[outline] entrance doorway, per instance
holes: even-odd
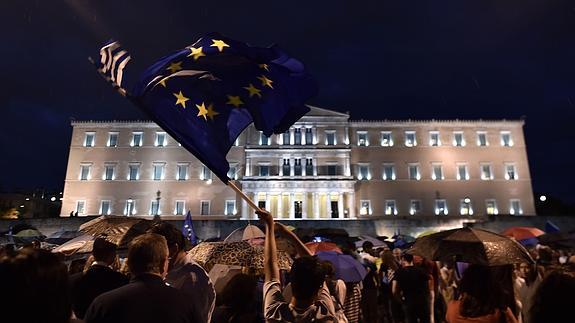
[[[294,201],[294,217],[297,218],[302,218],[302,201]]]
[[[331,203],[331,218],[339,218],[339,214],[338,201],[330,201]]]

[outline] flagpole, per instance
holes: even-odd
[[[244,193],[230,180],[228,180],[227,185],[237,192],[240,196],[243,199],[255,210],[257,211],[261,209],[256,205],[254,201],[253,201]]]

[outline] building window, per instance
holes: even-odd
[[[188,170],[189,168],[189,164],[185,163],[186,164],[178,164],[177,167],[177,175],[176,177],[178,181],[182,181],[190,179],[189,178]]]
[[[289,158],[285,158],[283,159],[282,170],[282,175],[285,176],[290,176],[291,170],[290,160]]]
[[[490,199],[486,200],[486,213],[489,215],[496,215],[498,214],[498,210],[497,206],[496,201],[495,199]]]
[[[429,136],[430,134],[430,140],[429,145],[432,146],[441,146],[441,140],[440,142],[439,132],[437,131],[430,131]]]
[[[491,166],[490,164],[483,164],[480,166],[481,170],[481,179],[484,180],[491,180],[493,179],[492,174],[493,176]]]
[[[131,216],[129,215],[134,215],[136,214],[135,201],[132,199],[127,199],[126,202],[124,211],[124,215]]]
[[[413,215],[417,215],[421,213],[421,201],[419,200],[411,200],[410,203],[410,214]]]
[[[382,131],[381,134],[381,146],[388,147],[394,146],[393,145],[393,141],[392,132],[390,131]]]
[[[165,132],[156,132],[156,135],[155,146],[159,147],[163,147],[166,145],[167,139],[166,139],[167,137]]]
[[[336,135],[335,130],[327,130],[325,131],[326,139],[326,145],[335,145],[337,144],[336,139]]]
[[[419,166],[419,164],[409,164],[408,167],[408,176],[410,180],[420,180],[421,176]]]
[[[383,167],[383,180],[395,180],[396,178],[396,176],[394,164],[384,164]]]
[[[312,128],[305,128],[305,144],[308,145],[312,145],[313,143],[313,137]]]
[[[224,215],[237,215],[236,202],[235,200],[226,200],[225,203]]]
[[[416,133],[415,131],[406,131],[405,134],[405,146],[409,147],[413,147],[417,146]]]
[[[478,131],[477,134],[477,145],[480,146],[488,146],[487,136],[486,132],[482,131]]]
[[[143,144],[143,132],[134,132],[132,133],[132,137],[131,146],[134,147],[141,147]]]
[[[359,165],[358,166],[358,179],[361,180],[370,180],[371,178],[371,176],[369,170],[369,164],[361,164]]]
[[[260,132],[260,140],[259,144],[263,146],[266,146],[270,144],[270,142],[269,137],[268,137],[262,132]]]
[[[102,200],[100,206],[99,214],[102,215],[110,215],[111,213],[111,201],[109,200]]]
[[[269,165],[267,164],[260,164],[259,167],[259,176],[269,176]]]
[[[110,147],[117,147],[118,143],[118,132],[110,132],[108,133],[108,137],[107,146]]]
[[[448,215],[448,212],[446,200],[442,199],[439,199],[435,200],[435,214],[438,215]]]
[[[327,171],[327,175],[330,176],[334,176],[338,175],[337,172],[337,165],[335,164],[328,164],[327,166],[326,164]]]
[[[129,165],[128,180],[139,180],[139,171],[140,165],[138,164],[131,164]]]
[[[297,145],[301,145],[302,143],[301,137],[302,137],[301,133],[301,129],[299,128],[295,128],[294,131],[294,144]]]
[[[314,175],[313,166],[313,159],[311,158],[306,158],[306,176],[312,176]]]
[[[432,180],[443,180],[444,178],[441,164],[432,164]]]
[[[85,203],[87,203],[83,200],[78,200],[80,201],[76,201],[76,207],[75,212],[79,214],[80,215],[84,215],[85,213]]]
[[[158,164],[153,164],[153,180],[157,180],[156,181],[165,179],[164,178],[164,172],[165,164],[163,163],[156,163]]]
[[[466,143],[464,137],[463,132],[459,131],[453,133],[453,145],[458,147],[462,147],[466,145]]]
[[[396,204],[395,200],[386,200],[385,205],[385,214],[388,215],[397,215],[398,211],[397,212]]]
[[[84,146],[87,147],[92,147],[94,146],[95,138],[95,133],[93,132],[86,132],[85,135]]]
[[[359,131],[357,132],[358,140],[357,145],[360,146],[369,146],[368,132],[366,131]]]
[[[500,132],[501,138],[501,145],[506,147],[510,147],[513,146],[513,141],[511,137],[511,133],[508,131],[502,131]]]
[[[290,132],[289,130],[287,131],[282,134],[282,144],[285,145],[290,145]]]
[[[174,215],[184,215],[185,209],[185,201],[183,200],[176,200],[175,202]]]
[[[511,199],[510,202],[510,206],[509,211],[511,215],[519,215],[523,214],[523,212],[520,204],[520,200],[518,199]]]
[[[458,164],[457,167],[457,180],[469,180],[469,177],[468,168],[466,164]]]
[[[517,180],[518,178],[515,165],[513,164],[506,164],[505,167],[505,179],[508,180]]]
[[[460,214],[463,215],[473,215],[473,211],[471,201],[469,198],[465,198],[460,200]]]
[[[160,204],[159,200],[153,199],[155,200],[151,200],[150,206],[149,215],[160,215],[161,213],[160,208]]]
[[[81,165],[80,174],[79,180],[85,181],[91,179],[91,164],[83,164],[85,165]]]
[[[298,158],[294,159],[294,176],[301,176],[302,174],[301,158]]]
[[[200,203],[200,215],[209,215],[210,213],[210,201],[208,200],[202,200]]]
[[[361,200],[360,203],[360,215],[371,215],[372,213],[371,205],[370,200]]]
[[[105,165],[104,168],[104,173],[103,180],[108,180],[108,181],[116,179],[115,178],[115,165]]]
[[[230,164],[230,167],[227,174],[228,178],[236,180],[238,179],[237,165],[235,162],[234,164]]]
[[[212,178],[212,173],[210,169],[207,166],[203,165],[202,166],[200,176],[200,180],[211,182]]]

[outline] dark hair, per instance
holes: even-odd
[[[7,321],[46,322],[69,322],[72,313],[72,309],[69,288],[69,278],[66,266],[57,255],[46,250],[33,248],[24,248],[12,257],[7,257],[0,260],[0,284],[5,290],[10,291],[10,297],[4,298],[3,302],[7,310],[3,319]],[[10,315],[18,315],[13,321]]]
[[[256,302],[257,292],[257,281],[253,276],[242,273],[238,273],[231,279],[223,289],[220,295],[222,299],[222,304],[228,306],[236,313],[247,311],[253,308],[254,303]]]
[[[169,248],[177,244],[180,250],[185,250],[185,238],[181,231],[173,225],[168,222],[160,222],[153,225],[148,231],[149,232],[158,234],[164,236],[166,240]]]
[[[478,317],[494,313],[497,307],[496,294],[500,292],[499,288],[493,284],[489,267],[472,264],[465,271],[460,283],[461,300],[460,313],[463,317]]]
[[[560,322],[571,316],[574,307],[574,303],[572,295],[575,288],[575,277],[571,274],[561,271],[552,271],[545,277],[537,288],[533,297],[533,303],[531,308],[526,310],[530,311],[531,323],[554,322]]]
[[[117,246],[113,243],[108,241],[105,238],[99,237],[94,240],[92,254],[95,260],[98,261],[112,262],[116,255]]]
[[[365,252],[365,249],[373,248],[373,246],[374,246],[372,242],[368,241],[364,241],[366,242],[363,242],[362,247],[364,250]]]
[[[161,235],[153,233],[146,233],[135,238],[131,243],[128,252],[128,266],[131,273],[135,275],[139,274],[152,272],[155,273],[163,273],[164,262],[168,256],[168,252],[166,239]]]
[[[295,260],[290,271],[290,279],[292,283],[292,288],[293,296],[297,299],[308,299],[315,295],[321,287],[325,278],[325,273],[323,267],[316,257],[312,256],[303,256]]]
[[[401,259],[402,259],[408,262],[413,262],[414,256],[410,254],[406,253],[404,253],[401,255]]]

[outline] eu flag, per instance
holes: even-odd
[[[198,240],[193,228],[193,225],[191,215],[191,211],[188,210],[184,223],[183,227],[182,232],[186,238],[187,239],[191,242],[192,246],[195,246],[197,244]]]
[[[104,76],[123,91],[131,101],[147,112],[150,117],[205,165],[225,183],[229,180],[227,174],[229,167],[226,156],[239,134],[251,123],[267,136],[284,132],[310,109],[304,103],[317,92],[316,82],[306,72],[302,63],[287,54],[276,46],[265,48],[251,46],[216,33],[211,33],[201,38],[192,45],[159,59],[145,71],[131,92],[126,92],[121,84],[123,69],[130,57],[117,42],[111,42],[102,48],[99,69]]]

